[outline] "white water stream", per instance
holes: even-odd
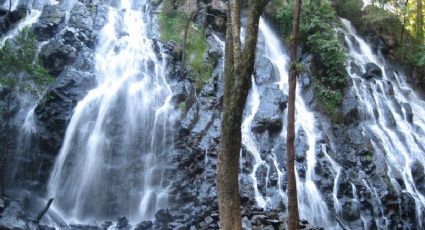
[[[107,25],[99,32],[99,43],[96,53],[96,75],[98,86],[89,92],[87,96],[78,103],[66,132],[65,139],[54,167],[48,186],[49,197],[56,197],[55,207],[72,221],[79,222],[112,218],[122,215],[139,220],[152,218],[156,210],[167,207],[167,190],[168,182],[163,179],[165,169],[164,160],[172,151],[170,136],[170,128],[173,122],[172,107],[170,103],[171,90],[165,78],[165,63],[154,53],[152,41],[148,37],[148,29],[152,21],[147,10],[146,1],[121,0],[116,8],[110,7]]]
[[[425,197],[416,187],[412,173],[412,166],[417,163],[425,167],[425,117],[425,102],[417,96],[410,86],[407,85],[405,76],[389,67],[382,55],[376,55],[368,44],[356,34],[355,30],[348,20],[341,19],[344,25],[346,35],[345,39],[349,49],[350,61],[361,68],[364,73],[367,64],[372,63],[379,67],[382,73],[382,77],[368,80],[359,75],[357,72],[352,70],[352,65],[347,65],[347,70],[354,83],[352,88],[357,96],[363,119],[362,126],[367,134],[372,132],[373,136],[371,140],[374,150],[378,153],[385,155],[388,169],[388,176],[393,186],[399,194],[405,192],[409,193],[415,199],[416,211],[416,217],[419,228],[423,227],[423,213],[425,209]],[[396,174],[400,175],[404,184],[399,184],[394,178]],[[409,118],[413,113],[413,119]]]

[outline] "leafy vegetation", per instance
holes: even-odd
[[[189,27],[185,52],[186,62],[191,69],[187,72],[190,78],[194,80],[198,92],[208,80],[212,74],[213,67],[211,63],[206,62],[205,56],[207,51],[207,45],[203,30],[198,28],[196,24],[191,22]],[[165,41],[174,41],[182,47],[184,40],[184,32],[188,17],[184,12],[175,9],[179,5],[179,0],[168,0],[164,2],[163,10],[158,15],[158,20],[160,28],[161,39]]]
[[[0,50],[0,84],[14,90],[22,90],[27,92],[40,94],[45,89],[52,79],[45,68],[37,61],[36,44],[35,36],[28,28],[24,28],[14,40],[7,40],[3,47]]]
[[[361,0],[336,0],[335,3],[335,7],[337,14],[351,21],[355,21],[359,19],[362,15],[363,1]]]
[[[304,1],[303,6],[300,30],[301,34],[301,41],[305,48],[314,54],[316,59],[320,66],[315,74],[315,81],[318,86],[314,88],[319,99],[326,112],[330,115],[337,113],[337,108],[342,102],[342,95],[341,90],[346,86],[347,76],[345,65],[347,57],[340,41],[336,36],[336,32],[334,28],[341,25],[335,11],[328,1]],[[277,0],[273,0],[271,10],[272,17],[277,24],[283,36],[286,40],[290,39],[291,30],[293,14],[293,3],[285,4],[281,1]]]
[[[363,4],[361,0],[337,0],[336,8],[338,14],[349,19],[356,27],[359,33],[364,34],[373,34],[383,38],[385,42],[389,47],[388,54],[395,59],[413,67],[421,72],[425,72],[425,45],[418,35],[420,34],[416,19],[418,10],[416,7],[417,0],[407,2],[387,0],[382,0],[378,1],[373,5],[366,6],[362,11],[361,5]],[[422,78],[423,88],[425,88],[425,77]]]
[[[324,109],[330,117],[332,120],[337,121],[339,120],[339,115],[336,109],[341,103],[343,98],[342,94],[340,91],[336,90],[332,90],[328,88],[320,89],[318,91],[316,86],[316,90],[319,102],[320,102]]]

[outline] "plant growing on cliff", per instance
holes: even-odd
[[[334,10],[329,2],[325,1],[305,1],[302,8],[303,12],[300,24],[300,44],[313,54],[315,62],[320,64],[314,73],[314,80],[319,87],[315,87],[315,91],[318,96],[320,104],[329,115],[335,114],[342,101],[342,97],[339,96],[346,85],[348,77],[345,66],[347,58],[343,47],[341,41],[337,38],[335,28],[340,26],[340,22]],[[291,26],[290,22],[294,14],[293,9],[294,3],[284,4],[282,1],[274,0],[273,3],[272,17],[277,24],[284,38],[290,41],[289,37]]]
[[[7,90],[4,100],[6,105],[1,110],[5,119],[5,123],[2,127],[6,134],[2,139],[2,146],[3,150],[0,160],[0,188],[2,194],[3,192],[3,167],[4,163],[7,158],[10,145],[10,140],[8,134],[11,130],[10,118],[11,114],[11,103],[13,95],[20,93],[29,93],[38,96],[42,94],[52,80],[47,71],[38,61],[35,36],[28,28],[24,28],[14,40],[7,40],[3,47],[0,48],[0,87]]]
[[[211,63],[206,62],[204,57],[206,56],[207,49],[207,45],[203,29],[198,27],[193,21],[198,13],[199,9],[194,7],[189,3],[186,12],[182,10],[177,9],[181,2],[173,0],[164,0],[162,10],[158,15],[158,20],[160,28],[161,39],[165,41],[174,41],[181,47],[181,72],[194,80],[198,92],[211,76],[213,68]],[[189,66],[191,70],[185,73],[183,69]]]

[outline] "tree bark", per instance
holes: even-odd
[[[297,0],[295,5],[293,22],[292,27],[292,40],[290,58],[290,66],[288,84],[289,82],[288,109],[287,141],[287,177],[288,185],[287,189],[288,197],[288,230],[296,230],[300,227],[298,225],[299,223],[298,205],[297,198],[297,191],[294,160],[295,156],[295,146],[294,142],[295,138],[295,107],[296,87],[297,67],[296,69],[297,57],[297,49],[299,37],[299,28],[302,0]]]
[[[235,0],[228,1],[228,19],[226,31],[225,59],[224,76],[224,87],[223,110],[221,128],[220,150],[218,155],[217,172],[217,190],[220,224],[221,230],[238,230],[242,229],[240,207],[240,198],[238,182],[239,161],[239,157],[241,146],[241,132],[242,116],[246,101],[247,96],[251,86],[251,76],[254,69],[254,64],[258,30],[259,19],[267,2],[266,0],[249,0],[249,16],[244,46],[242,50],[240,39],[240,15],[239,2]]]
[[[417,33],[417,38],[421,45],[422,44],[424,43],[424,39],[423,22],[423,5],[422,1],[424,0],[416,0],[417,2],[417,15],[416,19]]]

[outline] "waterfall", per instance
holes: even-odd
[[[171,89],[165,77],[166,63],[161,55],[163,51],[155,52],[153,41],[147,36],[154,20],[151,18],[147,1],[121,0],[109,7],[108,22],[99,33],[95,62],[97,87],[90,91],[87,96],[77,104],[65,135],[64,141],[50,177],[48,185],[48,196],[55,198],[54,207],[62,212],[70,221],[81,222],[102,220],[114,218],[118,215],[124,215],[136,220],[151,219],[156,211],[167,206],[167,189],[169,182],[163,177],[167,170],[167,159],[172,158],[172,144],[171,135],[174,117],[173,108],[170,103]]]
[[[424,227],[425,191],[420,191],[416,182],[414,170],[422,170],[425,165],[425,137],[424,133],[425,127],[425,102],[416,95],[406,82],[406,77],[400,72],[393,70],[383,57],[381,53],[375,54],[367,43],[357,35],[349,20],[341,19],[344,26],[345,40],[348,47],[350,64],[347,65],[347,70],[353,82],[352,90],[355,94],[359,103],[361,122],[364,134],[369,135],[375,154],[379,154],[385,157],[386,165],[388,169],[387,173],[391,183],[399,196],[406,193],[414,199],[417,226],[420,230]],[[382,196],[378,195],[372,183],[370,190],[375,192],[375,196],[379,204]],[[383,228],[388,228],[389,223],[384,219],[384,223],[379,225]],[[372,76],[366,76],[371,71],[376,73]]]
[[[242,127],[242,142],[244,146],[253,157],[254,161],[253,171],[250,174],[254,189],[256,202],[259,207],[264,208],[272,207],[276,201],[276,197],[287,204],[287,196],[285,191],[282,187],[283,175],[286,175],[285,169],[286,165],[282,167],[281,155],[285,154],[286,159],[286,151],[277,151],[284,145],[286,138],[286,128],[285,124],[278,136],[278,140],[271,152],[271,161],[260,154],[260,144],[256,136],[252,131],[253,122],[253,118],[257,112],[261,99],[258,87],[255,80],[253,79],[253,85],[247,103],[246,108],[247,114],[244,119]],[[306,150],[306,171],[302,179],[297,171],[296,173],[298,198],[300,215],[300,219],[307,219],[311,224],[329,229],[336,228],[336,223],[332,220],[330,211],[314,181],[316,176],[314,171],[316,164],[316,143],[321,132],[317,129],[315,115],[308,109],[305,103],[298,87],[296,98],[296,130],[297,136],[303,138],[308,146]],[[259,25],[259,37],[265,41],[258,44],[261,51],[258,55],[268,59],[272,63],[274,71],[277,76],[277,80],[274,84],[286,95],[288,94],[288,69],[289,57],[278,37],[266,23],[262,18]],[[262,165],[267,168],[266,182],[270,180],[269,176],[271,169],[276,170],[277,177],[278,190],[274,192],[270,190],[265,192],[258,191],[257,184],[257,180],[262,180],[257,175],[257,169]],[[286,122],[286,111],[282,123]]]
[[[26,174],[22,172],[23,162],[31,165],[31,159],[36,157],[33,151],[32,151],[36,141],[35,138],[37,131],[34,112],[37,102],[37,98],[41,98],[43,92],[37,92],[38,95],[33,95],[32,93],[24,92],[20,91],[15,97],[19,104],[19,110],[13,118],[12,121],[12,125],[15,129],[17,133],[14,147],[15,151],[7,165],[5,176],[5,182],[7,189],[14,189],[19,187],[23,188],[29,186],[28,184],[24,185],[24,179],[19,174]],[[16,23],[17,24],[0,37],[0,47],[3,46],[8,39],[14,39],[24,28],[29,27],[36,23],[41,15],[43,7],[46,5],[50,5],[57,4],[55,0],[45,0],[23,1],[13,0],[11,9],[15,10],[18,5],[23,5],[30,10],[28,15]],[[34,64],[37,61],[38,55],[42,47],[46,43],[38,43],[37,46],[36,56],[34,60]],[[5,1],[3,8],[9,9],[9,1]],[[38,171],[42,170],[40,166],[36,165]],[[34,85],[30,86],[36,88]]]

